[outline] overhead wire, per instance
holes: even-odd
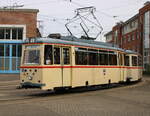
[[[109,8],[99,10],[95,10],[98,12],[106,16],[115,20],[116,20],[114,16],[107,13],[102,10],[109,10],[118,8],[118,9],[123,7],[124,5],[124,7],[127,6],[133,6],[131,5],[137,6],[137,4],[142,4],[140,3],[147,1],[145,0],[137,0],[133,2],[133,3],[119,6],[117,6]],[[74,4],[80,7],[85,7],[85,6],[80,4],[76,2],[71,2]],[[126,0],[124,1],[129,1],[127,0]],[[117,16],[118,17],[121,15]],[[129,15],[128,14],[128,16],[129,16]]]
[[[35,3],[37,2],[27,3],[29,4],[24,4],[25,6],[36,5],[40,4],[41,5],[42,4],[55,3],[59,1],[60,0],[46,0],[48,1],[39,2]]]
[[[44,2],[40,2],[34,3],[36,2],[33,3],[25,4],[25,6],[30,5],[32,5],[35,4],[33,5],[37,4],[35,5],[39,4],[43,4],[52,3],[60,1],[63,1],[61,0],[49,0]],[[100,10],[96,10],[96,12],[100,13],[106,16],[115,20],[117,19],[115,18],[113,18],[115,17],[109,14],[104,12],[105,11]],[[50,18],[49,17],[50,21],[57,22],[61,20],[66,21],[69,19],[54,18]],[[75,0],[71,0],[73,1],[69,2],[79,7],[85,7],[85,6],[79,3],[74,1]],[[121,5],[120,7],[116,7],[117,8],[121,8]],[[114,8],[115,7],[112,8],[113,10]],[[67,0],[62,0],[65,1]],[[139,2],[141,3],[140,0]],[[145,0],[141,0],[143,1]],[[130,3],[130,5],[131,5],[131,4]],[[133,3],[133,5],[134,5],[134,4]],[[108,9],[108,8],[107,7],[107,9]],[[61,22],[61,24],[62,24],[62,23]]]
[[[128,6],[137,6],[137,4],[140,4],[146,0],[142,1],[144,0],[135,0],[137,1],[132,2],[134,1],[130,1],[133,3],[130,3],[130,4],[126,2],[126,4],[121,5],[108,8],[102,9],[100,10],[108,10],[117,9]],[[125,0],[128,1],[130,0]],[[139,2],[138,3],[138,1],[139,1]]]
[[[51,21],[57,20],[66,21],[70,19],[65,18],[61,18],[53,17],[49,15],[38,14],[39,17],[42,17],[50,20]]]
[[[113,18],[114,17],[104,12],[97,10],[96,11],[101,13],[108,17],[109,17]],[[85,7],[85,6],[80,4],[76,2],[71,2],[74,4],[80,7]]]

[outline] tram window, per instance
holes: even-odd
[[[83,48],[76,48],[75,55],[75,63],[78,65],[87,65],[88,63],[88,56],[87,49]]]
[[[63,60],[64,64],[70,64],[70,53],[69,48],[63,48]]]
[[[137,66],[137,56],[132,56],[132,66]]]
[[[54,64],[60,64],[60,48],[58,47],[54,47]]]
[[[109,65],[117,65],[117,55],[113,52],[109,52]]]
[[[88,52],[89,60],[88,64],[89,62],[89,65],[98,65],[98,51],[97,50],[89,49]]]
[[[119,54],[119,65],[123,65],[123,55],[121,54]]]
[[[44,64],[49,65],[53,64],[53,60],[52,47],[51,45],[47,45],[45,46],[44,55]]]
[[[24,55],[24,61],[23,59],[24,63],[25,64],[40,64],[40,50],[25,50]]]
[[[99,53],[99,61],[100,65],[108,65],[108,51],[104,51],[100,50]]]
[[[125,66],[129,66],[129,56],[124,56],[125,62]]]
[[[142,59],[139,55],[138,58],[138,66],[142,66]]]

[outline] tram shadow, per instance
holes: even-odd
[[[42,97],[57,96],[61,95],[76,94],[90,92],[95,91],[99,91],[107,89],[120,88],[118,87],[130,86],[140,82],[141,81],[138,81],[134,82],[127,83],[115,84],[108,84],[104,85],[92,86],[81,87],[71,88],[67,89],[69,88],[61,88],[54,90],[45,91],[41,91],[34,93],[27,94],[29,95],[27,96],[34,97]]]

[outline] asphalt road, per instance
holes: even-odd
[[[18,75],[13,75],[14,79],[11,79],[11,75],[7,76],[5,75],[3,78],[1,75],[0,84],[0,116],[150,116],[150,77],[144,77],[142,82],[130,85],[115,88],[107,89],[100,89],[93,91],[88,91],[77,89],[69,92],[57,93],[52,92],[48,91],[44,91],[37,89],[16,89],[19,84]],[[4,78],[5,76],[5,79],[1,79]]]

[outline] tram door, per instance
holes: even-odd
[[[119,54],[119,57],[120,61],[119,59],[120,63],[119,63],[121,67],[120,70],[120,81],[123,81],[124,79],[124,67],[123,69],[124,63],[124,55],[123,54]]]
[[[71,66],[71,48],[67,47],[62,47],[61,49],[62,53],[61,51],[62,55],[62,64],[61,62],[62,68],[62,83],[63,87],[71,86],[71,69],[72,71]]]

